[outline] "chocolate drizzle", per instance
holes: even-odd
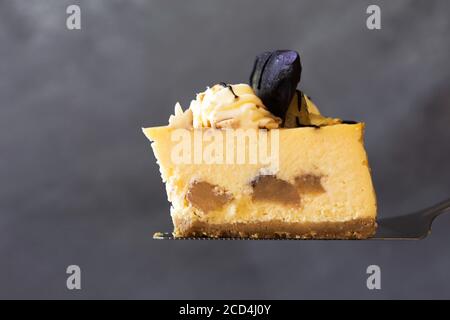
[[[297,90],[297,108],[299,112],[301,112],[302,100],[303,96],[303,92],[299,90]]]
[[[308,112],[306,102],[304,98],[306,97],[309,99],[310,99],[308,95],[307,97],[302,91],[298,90],[297,91],[297,108],[298,112],[302,113],[302,108],[306,108],[305,112],[307,113]],[[295,119],[297,127],[311,127],[316,129],[320,129],[320,126],[312,124],[302,124],[301,122],[300,115],[297,115]],[[305,102],[303,105],[303,101]]]
[[[220,82],[219,84],[224,87],[228,88],[234,96],[235,99],[238,99],[239,98],[238,94],[237,96],[233,90],[232,86],[229,84],[224,83],[226,82]]]

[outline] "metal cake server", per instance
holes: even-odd
[[[385,218],[378,220],[378,226],[376,235],[368,240],[420,240],[426,238],[431,232],[432,224],[436,217],[446,212],[450,211],[450,198],[430,207],[413,213],[390,218]],[[269,239],[241,238],[219,238],[197,237],[175,237],[170,233],[161,233],[159,232],[154,234],[153,238],[159,240],[295,240],[303,240],[301,239],[291,239],[277,238]]]
[[[388,240],[421,240],[425,238],[431,233],[433,221],[440,215],[446,212],[450,211],[450,198],[428,208],[420,210],[416,212],[391,218],[385,218],[378,221],[378,227],[377,232],[373,239]]]

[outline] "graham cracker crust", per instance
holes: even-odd
[[[326,222],[314,223],[310,222],[306,223],[295,222],[293,223],[276,220],[265,222],[235,223],[211,224],[201,221],[182,218],[174,218],[175,229],[174,237],[211,237],[215,238],[219,237],[226,238],[288,238],[311,239],[365,239],[374,235],[377,227],[375,219],[368,218],[362,219],[358,219],[342,222]]]

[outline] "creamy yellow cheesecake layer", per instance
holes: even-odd
[[[360,219],[376,219],[376,200],[365,150],[363,144],[363,124],[337,124],[318,128],[306,127],[277,130],[279,141],[278,168],[271,167],[266,164],[217,164],[173,163],[173,150],[180,142],[173,140],[173,128],[167,127],[144,128],[144,133],[152,142],[152,148],[159,164],[162,177],[166,185],[169,200],[172,204],[171,214],[174,221],[178,218],[188,218],[192,221],[197,220],[213,224],[267,221],[275,220],[289,222],[339,222]],[[255,179],[265,175],[275,177],[297,188],[299,203],[285,203],[254,198]],[[195,182],[206,182],[217,187],[220,192],[226,192],[225,203],[220,209],[204,211],[192,204],[187,195]],[[298,186],[298,177],[312,177],[320,182],[321,191],[313,191]],[[194,141],[194,129],[188,131]],[[276,131],[268,130],[269,134]]]

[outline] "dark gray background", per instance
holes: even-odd
[[[437,219],[431,238],[418,242],[320,242],[273,242],[219,241],[177,242],[152,240],[152,232],[171,230],[169,205],[149,143],[141,132],[141,127],[165,124],[177,100],[186,106],[196,93],[217,82],[246,82],[256,54],[264,50],[288,48],[301,52],[304,70],[301,87],[312,96],[325,114],[367,122],[366,143],[379,202],[379,216],[394,216],[431,205],[450,196],[450,61],[449,24],[450,2],[446,0],[426,1],[236,1],[119,1],[1,0],[0,9],[0,298],[435,298],[450,298],[450,214]],[[369,3],[380,4],[382,9],[382,31],[370,31],[365,27],[366,9]],[[65,27],[67,4],[81,4],[82,31],[68,31]],[[65,269],[71,263],[82,267],[82,291],[67,291]],[[382,291],[366,290],[366,266],[377,263],[382,269]]]

